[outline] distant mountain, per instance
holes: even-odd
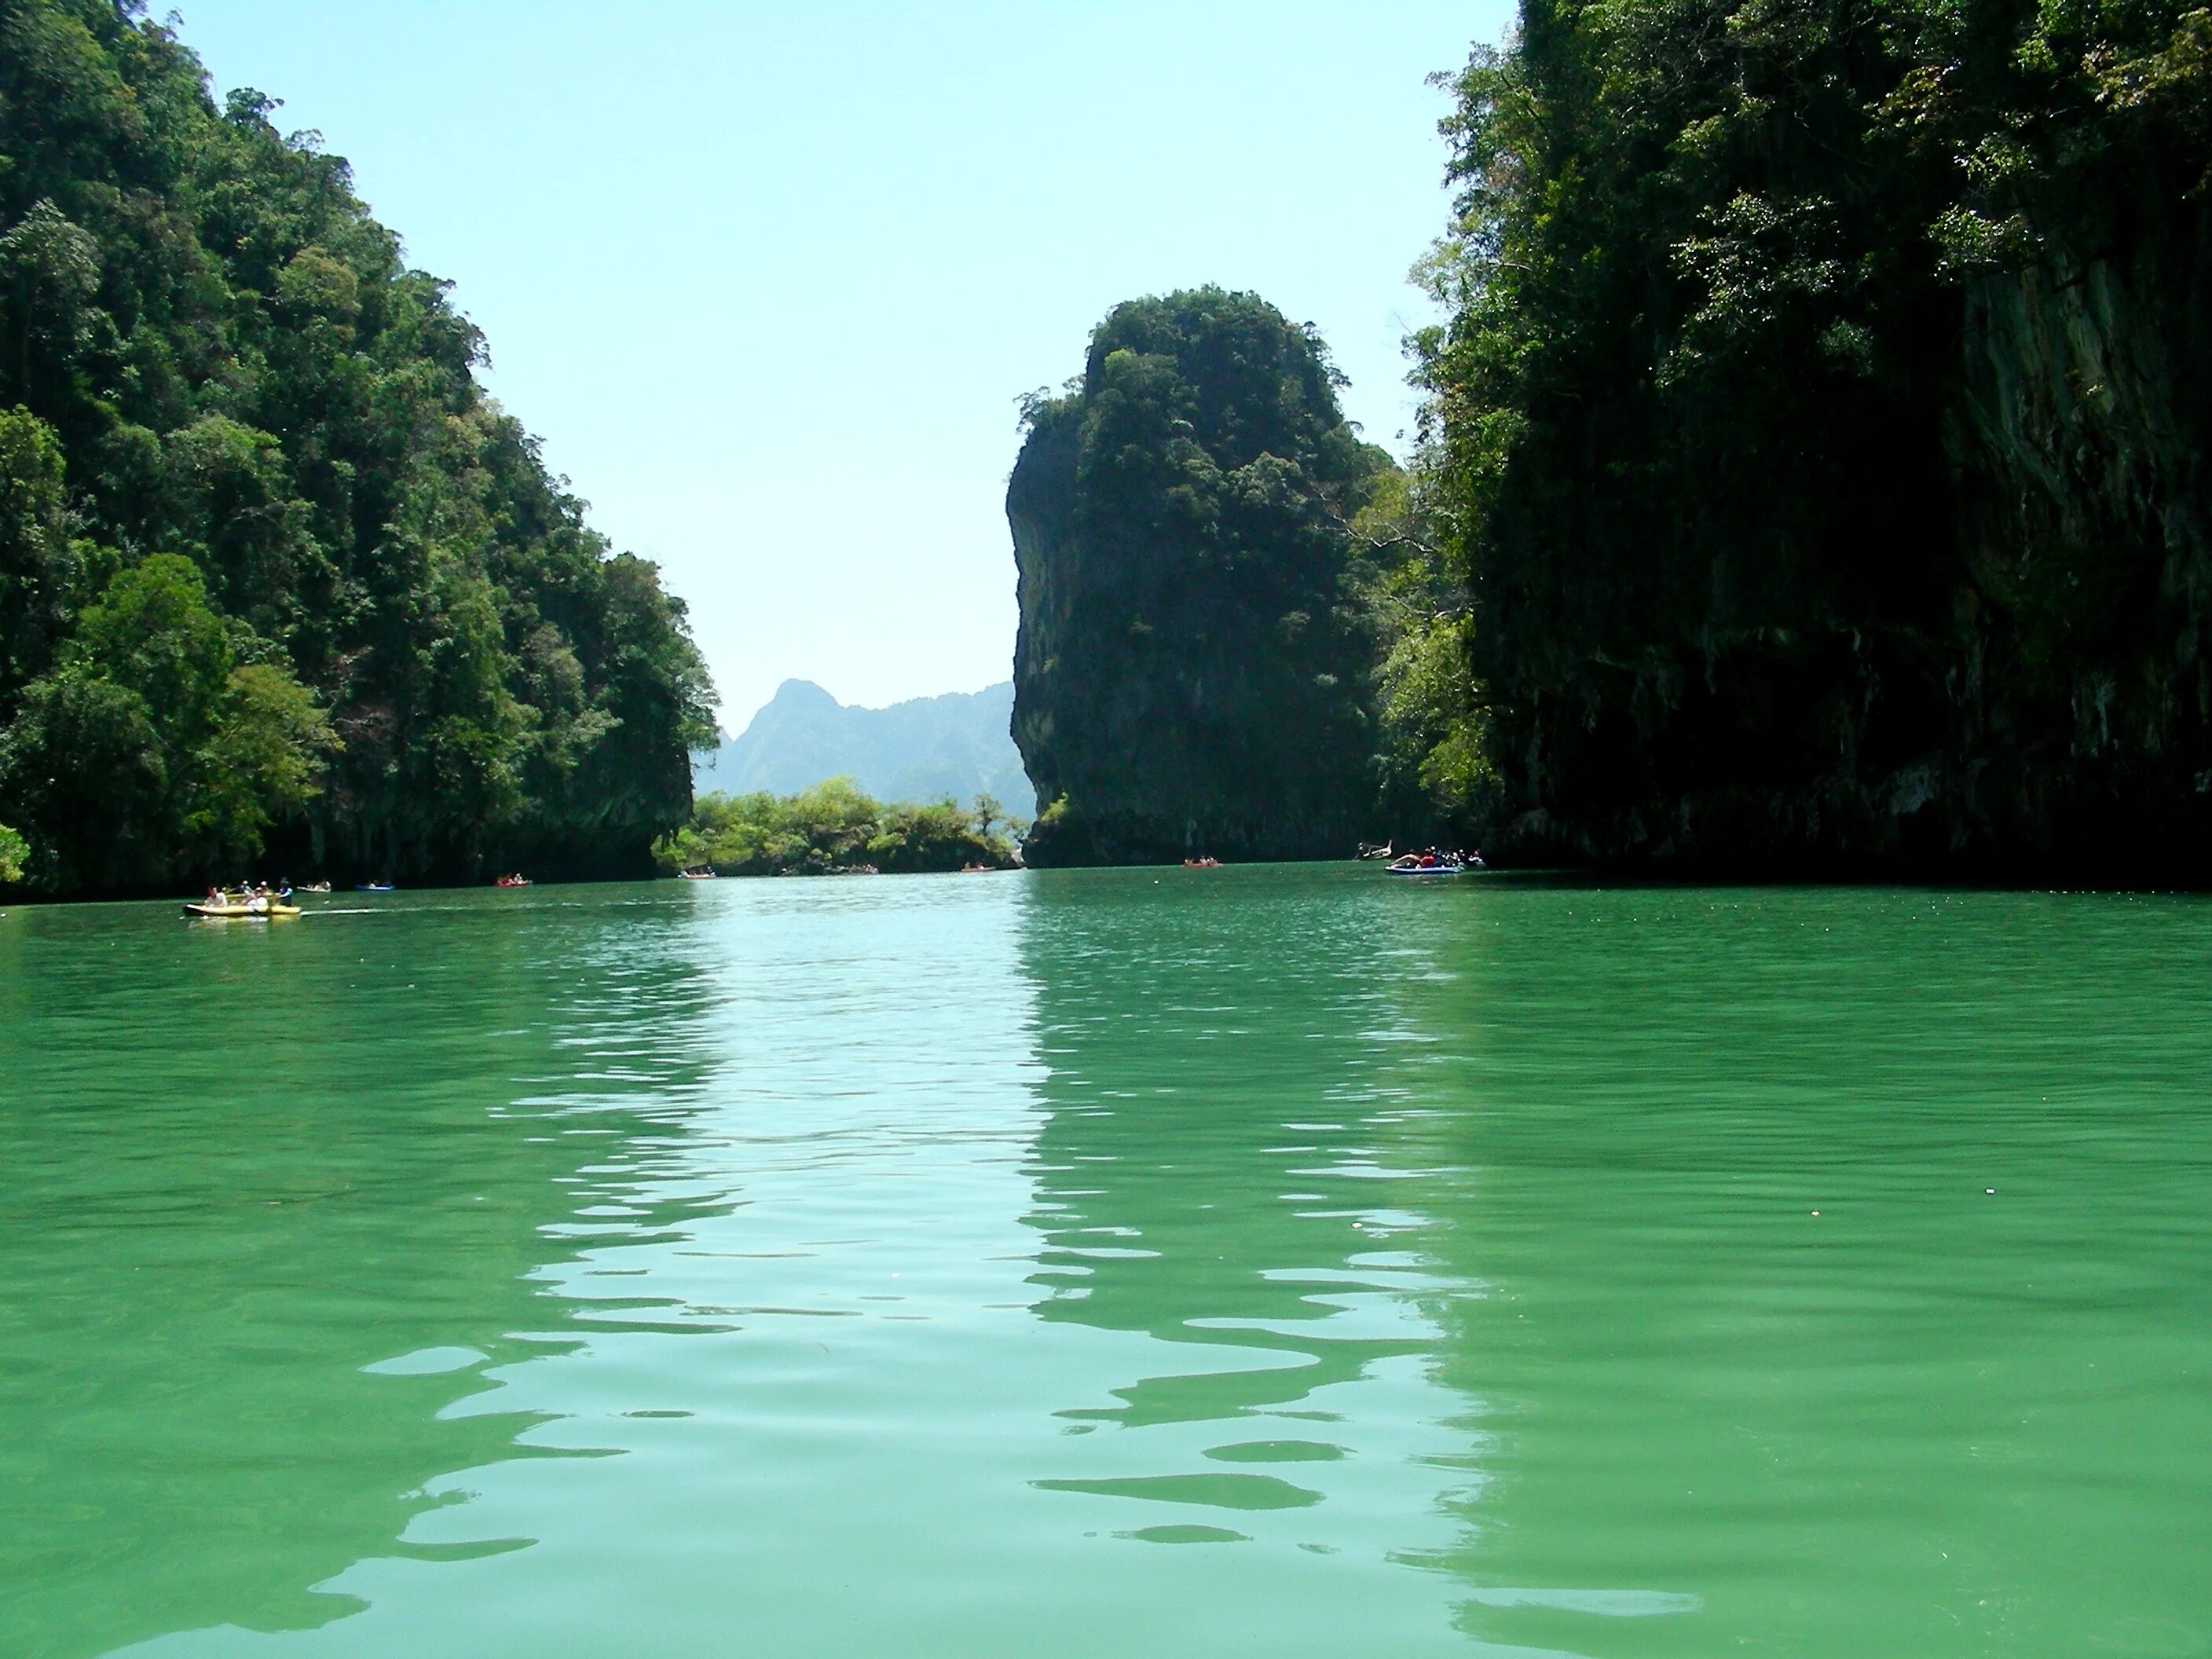
[[[1019,816],[1033,812],[1035,797],[1010,733],[1013,690],[1011,681],[974,692],[911,700],[878,709],[845,706],[817,684],[787,679],[740,734],[694,757],[694,779],[697,792],[792,793],[833,776],[849,775],[866,793],[889,802],[922,802],[950,795],[965,804],[988,792]]]

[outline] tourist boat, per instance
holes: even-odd
[[[711,867],[702,867],[682,870],[678,873],[678,879],[693,880],[717,879],[717,872]]]
[[[189,919],[250,920],[295,917],[301,914],[299,906],[272,901],[257,907],[243,900],[227,896],[221,902],[188,902],[182,906],[184,915]]]
[[[298,890],[306,893],[325,895],[330,894],[332,890],[331,884],[327,881],[304,884]]]
[[[1455,860],[1440,859],[1425,862],[1410,855],[1387,866],[1388,873],[1395,876],[1429,878],[1456,876],[1468,867]]]

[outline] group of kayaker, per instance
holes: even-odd
[[[273,905],[289,904],[295,895],[288,881],[281,881],[273,887],[265,883],[245,882],[234,888],[211,886],[207,891],[205,904],[218,908],[241,908],[252,914],[266,914]]]
[[[275,886],[249,882],[234,888],[210,887],[204,900],[185,903],[184,913],[188,919],[230,920],[295,917],[301,914],[289,882],[282,882]]]
[[[185,902],[183,909],[187,919],[229,920],[297,917],[301,912],[289,880],[281,880],[273,885],[264,882],[243,882],[234,886],[210,885],[203,900]],[[503,888],[526,887],[532,884],[518,872],[498,877],[495,885]],[[392,892],[394,887],[390,882],[360,883],[355,890],[371,893]],[[307,884],[301,891],[326,895],[333,890],[328,880]]]
[[[1478,852],[1441,848],[1435,846],[1400,853],[1392,842],[1380,844],[1360,842],[1357,856],[1363,860],[1382,861],[1396,870],[1430,869],[1447,866],[1467,869],[1484,869],[1485,862]]]
[[[1484,868],[1484,862],[1479,853],[1443,849],[1432,846],[1418,852],[1409,852],[1393,860],[1388,867],[1394,872],[1403,873],[1425,872],[1447,872]]]

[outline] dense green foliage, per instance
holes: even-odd
[[[279,136],[272,100],[243,90],[216,108],[197,61],[162,27],[108,0],[0,0],[0,816],[28,837],[33,878],[52,890],[109,889],[234,873],[260,852],[291,869],[424,877],[525,863],[549,874],[642,868],[650,841],[690,809],[689,748],[709,737],[705,678],[682,616],[647,563],[611,552],[540,463],[534,441],[485,397],[473,375],[483,343],[435,278],[404,266],[398,241],[352,195],[347,167],[309,133]]]
[[[1352,521],[1352,588],[1365,615],[1376,655],[1372,692],[1376,734],[1377,817],[1396,841],[1415,844],[1464,842],[1492,815],[1499,802],[1497,773],[1486,746],[1490,732],[1486,703],[1472,667],[1473,616],[1466,584],[1453,572],[1434,504],[1441,486],[1431,469],[1432,455],[1422,455],[1413,468],[1380,475],[1373,497]]]
[[[1006,500],[1021,580],[1013,732],[1044,810],[1026,845],[1031,863],[1141,862],[1200,854],[1249,857],[1317,856],[1348,850],[1375,792],[1370,690],[1374,641],[1352,584],[1350,519],[1364,507],[1391,465],[1343,419],[1323,343],[1255,295],[1207,288],[1121,304],[1094,331],[1083,375],[1061,395],[1034,397]]]
[[[1450,321],[1422,342],[1437,544],[1470,602],[1457,706],[1423,743],[1478,750],[1503,787],[1500,836],[1526,854],[1756,866],[1954,863],[1988,870],[2068,850],[2138,857],[2193,872],[2212,828],[2212,13],[2169,0],[1523,0],[1520,34],[1505,52],[1479,52],[1455,85],[1458,221],[1428,271]]]
[[[710,793],[698,799],[689,823],[654,843],[654,857],[665,872],[711,869],[721,875],[811,875],[869,870],[893,873],[957,871],[969,867],[1007,868],[1016,862],[1010,833],[1020,827],[1006,820],[1000,803],[987,794],[967,809],[949,799],[920,805],[879,804],[845,778],[836,778],[784,798],[764,792],[734,795]]]

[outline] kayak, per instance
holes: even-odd
[[[390,892],[395,890],[393,884],[389,883],[356,884],[355,890],[360,892]]]
[[[299,906],[274,903],[258,908],[251,908],[242,903],[211,903],[204,902],[185,902],[182,908],[185,918],[233,920],[296,917],[301,913]]]
[[[718,879],[718,873],[711,868],[705,869],[689,869],[678,872],[678,878],[689,880]]]

